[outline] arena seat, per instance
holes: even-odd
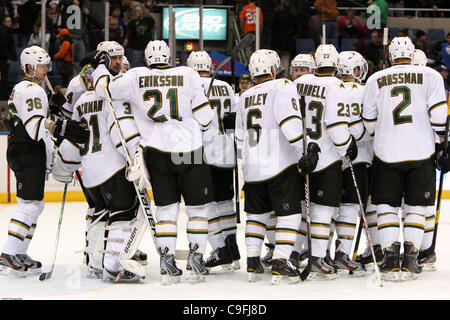
[[[296,49],[298,55],[298,53],[302,53],[304,54],[313,52],[315,49],[315,44],[313,39],[305,38],[300,38],[296,39]]]
[[[353,50],[353,45],[359,42],[359,39],[357,38],[343,38],[341,43],[342,49],[342,51],[349,51]]]
[[[446,35],[444,30],[442,29],[428,29],[427,38],[428,40],[433,41],[442,41],[446,39]]]

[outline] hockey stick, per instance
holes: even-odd
[[[347,155],[347,159],[348,159],[354,186],[356,190],[357,195],[360,208],[360,217],[363,223],[363,225],[366,235],[367,240],[371,251],[372,257],[374,264],[375,271],[378,281],[379,288],[380,287],[382,287],[381,275],[380,272],[379,267],[377,263],[374,251],[373,246],[368,229],[368,224],[365,216],[365,212],[360,193],[359,188],[357,184],[356,178],[354,170],[353,165],[349,157]]]
[[[305,215],[306,219],[307,236],[308,252],[308,261],[306,266],[300,274],[301,281],[305,281],[309,275],[311,271],[312,256],[311,235],[311,218],[310,211],[311,207],[310,198],[310,183],[309,176],[308,173],[305,177],[305,193],[306,211]],[[300,99],[300,109],[302,118],[303,130],[303,155],[305,155],[307,151],[307,137],[306,114],[306,106],[305,97],[303,94]]]
[[[442,197],[443,189],[443,183],[445,172],[444,174],[441,170],[440,174],[438,194],[436,207],[435,222],[434,226],[432,243],[430,247],[422,252],[422,253],[425,257],[435,253],[436,242],[437,232],[440,214],[441,201]],[[445,138],[443,147],[445,152],[447,150],[448,144],[449,125],[450,119],[450,115],[448,115],[447,118],[445,129]]]
[[[43,281],[49,279],[51,276],[54,268],[59,240],[60,233],[62,222],[63,214],[66,198],[68,186],[68,183],[65,183],[64,188],[63,197],[61,205],[57,231],[56,235],[55,244],[51,266],[49,271],[41,273],[38,280]]]
[[[247,35],[243,37],[239,43],[233,48],[230,54],[230,56],[223,60],[215,69],[211,78],[211,82],[210,82],[206,96],[209,98],[212,89],[212,85],[220,69],[228,63],[233,59],[235,59],[239,52],[243,49],[251,44],[255,41],[255,35],[251,33],[248,33]]]
[[[387,53],[388,35],[388,28],[384,28],[383,33],[383,63],[382,68],[385,69],[387,65],[387,61],[386,57]]]
[[[155,228],[156,224],[152,212],[150,199],[147,192],[146,188],[140,189],[137,181],[133,181],[134,186],[140,203],[141,210],[138,211],[144,215],[144,219],[147,223],[155,246],[156,251],[159,253],[156,238],[156,230]],[[131,165],[132,163],[132,157],[127,147],[123,132],[121,129],[116,112],[112,103],[111,97],[105,84],[103,84],[102,88],[104,91],[107,102],[113,116],[114,122],[117,128],[122,146],[125,151],[126,156],[128,164]],[[175,258],[179,260],[186,260],[189,252],[188,250],[176,250]]]

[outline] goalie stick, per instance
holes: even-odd
[[[140,203],[140,208],[139,212],[143,214],[148,226],[154,243],[156,251],[159,253],[156,240],[156,231],[155,226],[156,224],[152,212],[150,199],[147,192],[145,188],[141,190],[138,185],[138,181],[133,181],[134,186]],[[101,84],[102,88],[104,92],[107,102],[113,116],[114,122],[117,128],[122,146],[125,151],[126,156],[128,164],[131,165],[132,163],[132,157],[126,145],[126,142],[122,131],[110,96],[107,88],[106,84]],[[188,250],[176,250],[175,259],[182,260],[187,260],[189,252]]]
[[[301,281],[305,281],[308,277],[311,271],[312,255],[311,236],[311,232],[310,199],[310,183],[309,176],[308,173],[305,177],[305,193],[306,213],[305,213],[307,232],[308,256],[308,261],[306,266],[300,274]],[[305,97],[303,94],[300,99],[300,110],[302,118],[303,132],[303,155],[305,155],[307,151],[307,138],[306,115],[306,106]]]
[[[56,235],[55,244],[51,266],[49,271],[41,273],[38,280],[43,281],[49,279],[51,276],[54,268],[59,240],[60,232],[62,223],[63,215],[67,192],[68,187],[68,183],[65,183],[64,188],[63,196],[61,205],[59,218],[58,221],[58,226]]]

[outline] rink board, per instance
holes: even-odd
[[[6,158],[7,140],[7,135],[0,135],[0,148],[2,156],[0,162],[0,203],[16,203],[16,181],[13,172],[8,167]],[[44,202],[60,202],[63,194],[63,184],[54,180],[51,175],[47,175],[44,198]],[[73,184],[72,182],[69,186],[66,201],[85,201],[85,198],[79,183],[75,177]],[[444,175],[443,191],[443,199],[450,199],[450,179],[449,175]],[[438,189],[440,173],[437,171],[436,184],[436,189]],[[240,169],[240,186],[242,187],[243,183],[242,176],[242,172]],[[152,191],[148,189],[150,198],[153,199]],[[240,197],[243,199],[244,195],[242,191]]]

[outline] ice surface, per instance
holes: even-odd
[[[213,299],[227,300],[254,299],[281,299],[285,300],[324,299],[450,299],[450,204],[447,199],[442,205],[437,242],[437,272],[423,272],[417,280],[397,283],[385,282],[383,288],[378,288],[370,275],[360,278],[339,279],[331,281],[309,281],[292,284],[270,285],[270,274],[265,274],[261,281],[254,283],[248,283],[245,268],[246,264],[244,239],[245,213],[240,214],[243,222],[238,225],[237,237],[241,252],[241,270],[228,274],[209,275],[205,283],[190,284],[184,281],[177,285],[162,286],[159,271],[159,259],[148,231],[139,247],[149,255],[148,276],[141,284],[116,284],[104,283],[100,280],[86,278],[87,268],[82,262],[84,254],[75,252],[84,249],[85,217],[87,205],[81,202],[72,202],[66,203],[56,263],[52,278],[42,282],[38,280],[38,275],[22,278],[0,275],[0,298],[49,299],[137,299],[180,300]],[[44,271],[48,270],[52,257],[60,205],[56,203],[46,203],[44,212],[39,218],[36,231],[28,252],[30,256],[42,262]],[[9,220],[15,209],[15,205],[0,205],[0,246],[6,239]],[[186,215],[183,206],[180,214],[177,249],[188,249],[186,237]],[[180,261],[177,265],[184,270],[186,262]],[[208,244],[206,257],[211,249]],[[360,251],[366,245],[361,243]]]

